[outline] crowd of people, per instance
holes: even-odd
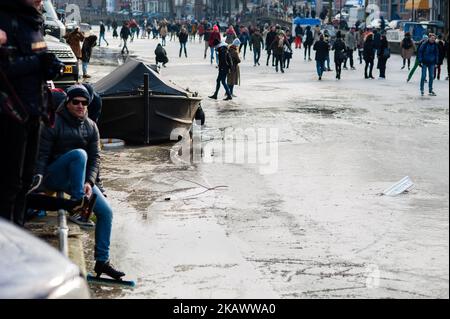
[[[71,220],[85,227],[92,227],[93,223],[89,218],[92,211],[96,216],[94,257],[96,261],[94,269],[98,276],[105,274],[115,279],[121,279],[125,274],[110,264],[109,256],[113,211],[99,182],[99,168],[101,163],[99,144],[99,131],[96,123],[101,113],[101,98],[89,84],[77,84],[64,90],[58,89],[50,90],[47,83],[61,73],[64,66],[53,53],[48,53],[43,31],[42,0],[2,0],[0,4],[0,147],[4,150],[8,150],[8,156],[1,156],[0,185],[0,217],[22,227],[37,210],[50,210],[65,209],[69,211]],[[87,58],[83,49],[89,38],[84,39],[75,33],[68,35],[69,42],[72,36],[79,45],[74,52],[80,59]],[[61,191],[70,195],[70,199],[54,197],[50,194]],[[84,43],[80,49],[82,39]]]
[[[266,52],[266,66],[272,66],[276,72],[284,73],[289,68],[291,59],[296,50],[303,52],[304,61],[312,61],[314,52],[318,79],[322,80],[325,72],[332,71],[330,62],[333,61],[337,80],[341,80],[343,76],[343,70],[356,70],[357,61],[363,68],[363,79],[375,79],[374,67],[379,71],[378,78],[385,80],[387,76],[388,62],[391,56],[391,48],[383,29],[374,29],[370,27],[364,29],[353,26],[349,31],[344,33],[339,30],[332,37],[327,29],[323,29],[319,26],[306,26],[296,25],[293,30],[276,25],[260,24],[241,25],[237,24],[230,24],[226,30],[220,30],[220,24],[206,21],[197,22],[164,20],[159,23],[155,21],[157,32],[153,34],[155,39],[161,38],[160,46],[165,46],[165,34],[176,32],[169,40],[178,37],[180,42],[180,58],[183,50],[187,58],[186,44],[190,41],[195,41],[198,35],[199,42],[205,42],[204,56],[205,60],[209,49],[210,55],[210,64],[217,63],[219,70],[217,81],[217,88],[224,84],[227,100],[231,99],[234,94],[224,81],[224,62],[228,65],[226,69],[233,74],[229,78],[236,78],[235,71],[236,67],[241,61],[246,59],[248,49],[253,52],[253,66],[260,66],[261,53],[264,48]],[[441,80],[442,66],[448,54],[448,36],[429,34],[417,45],[413,40],[410,33],[406,32],[400,46],[403,63],[402,69],[408,68],[410,78],[419,65],[422,71],[421,82],[429,82],[429,95],[435,95],[433,88],[433,79]],[[158,47],[155,53],[157,57],[157,62],[162,62],[165,67],[168,60],[166,51]],[[221,52],[226,48],[227,52],[224,56],[231,54],[238,57],[233,59],[221,59]],[[411,68],[411,58],[416,55],[415,66]],[[420,92],[424,95],[424,89],[421,85]],[[211,96],[216,98],[216,93]],[[230,81],[236,83],[240,81]]]

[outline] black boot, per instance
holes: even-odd
[[[209,98],[217,100],[217,94],[213,94],[212,96],[208,96]]]
[[[77,214],[86,211],[89,206],[90,202],[90,200],[87,196],[83,196],[83,198],[78,200],[73,200],[73,207],[72,207],[67,211],[71,214]]]
[[[97,275],[97,277],[100,277],[103,273],[117,280],[121,280],[121,277],[125,276],[125,273],[115,269],[113,265],[108,261],[105,262],[97,261],[96,262],[94,269]]]

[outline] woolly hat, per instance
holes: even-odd
[[[215,32],[219,31],[219,27],[216,25],[213,26],[213,31],[217,31]]]
[[[90,103],[91,99],[91,95],[90,95],[88,90],[82,85],[81,84],[77,84],[71,86],[66,89],[66,93],[67,95],[68,101],[70,101],[76,97],[82,97],[86,98]]]
[[[232,43],[233,46],[239,47],[241,43],[241,42],[237,37]]]
[[[94,90],[91,84],[87,83],[83,83],[82,85],[86,88],[89,93],[90,97],[89,99],[89,103],[91,103],[94,97]]]

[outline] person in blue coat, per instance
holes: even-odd
[[[430,34],[427,42],[424,42],[420,47],[418,53],[418,57],[419,65],[422,69],[422,74],[421,78],[420,87],[421,95],[424,96],[424,87],[428,70],[429,77],[428,81],[429,87],[429,96],[436,96],[433,90],[433,86],[434,72],[435,67],[439,62],[439,48],[436,42],[436,37],[434,34]]]

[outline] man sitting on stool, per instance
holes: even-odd
[[[95,240],[95,255],[96,263],[94,269],[98,276],[103,273],[118,280],[126,274],[115,269],[109,262],[109,252],[112,222],[112,209],[100,190],[95,184],[100,161],[99,138],[99,132],[96,124],[87,115],[87,109],[91,95],[83,85],[75,85],[67,88],[67,101],[58,108],[54,128],[45,127],[42,132],[38,162],[36,166],[36,173],[43,176],[43,187],[48,190],[55,191],[63,191],[67,193],[75,200],[96,194],[97,200],[93,210],[97,217]]]

